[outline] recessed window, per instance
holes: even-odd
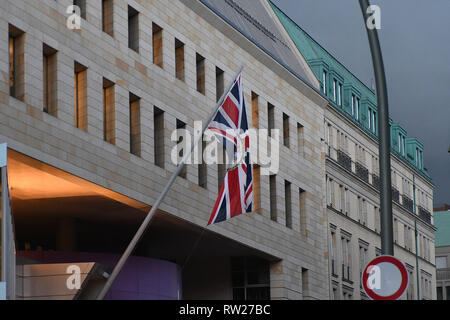
[[[24,56],[25,33],[19,29],[9,24],[9,78],[10,96],[18,99],[24,102],[25,90],[25,80],[24,76],[25,70]]]
[[[165,163],[164,140],[164,111],[160,109],[155,106],[154,109],[154,149],[155,165],[160,166],[158,167],[164,168]]]
[[[176,122],[176,129],[181,131],[178,134],[179,137],[177,142],[178,150],[178,156],[180,160],[183,159],[183,158],[185,154],[185,150],[184,146],[186,145],[186,140],[185,142],[186,137],[184,136],[184,132],[186,128],[186,124],[182,121],[177,119]],[[187,175],[187,167],[185,164],[179,174],[179,176],[185,179],[186,179]]]
[[[289,120],[289,116],[283,113],[283,141],[284,145],[288,148],[290,147],[290,129]]]
[[[272,135],[272,131],[275,127],[275,107],[270,103],[268,103],[268,134],[270,138]]]
[[[333,101],[336,102],[337,102],[337,81],[335,78],[333,81]]]
[[[114,145],[115,143],[115,84],[111,81],[103,77],[103,127],[104,141]]]
[[[200,151],[199,149],[199,158],[201,162],[198,166],[198,182],[199,186],[206,189],[207,187],[207,165],[204,160],[203,157],[203,153],[206,147],[206,141],[204,141],[204,137],[202,137],[201,145],[202,147]]]
[[[57,105],[56,107],[57,101],[57,51],[44,43],[43,48],[43,81],[43,111],[47,113],[56,116]]]
[[[114,35],[113,24],[113,6],[114,8],[113,0],[102,0],[102,31],[112,36]]]
[[[159,26],[153,22],[152,26],[152,30],[153,50],[153,63],[161,68],[163,68],[163,29]]]
[[[252,92],[251,94],[252,102],[252,123],[253,127],[258,128],[259,128],[259,97],[256,93]]]
[[[342,85],[343,84],[339,83],[338,88],[338,105],[341,106],[342,106]]]
[[[139,12],[130,6],[128,6],[128,44],[129,48],[137,52],[139,52]]]
[[[360,99],[358,98],[356,98],[356,102],[355,115],[356,120],[359,121],[359,115],[360,103]]]
[[[185,77],[185,68],[184,47],[184,43],[177,39],[175,39],[175,64],[176,78],[182,81],[184,81]]]
[[[224,92],[224,71],[222,70],[218,67],[216,67],[216,101],[218,102]]]
[[[277,220],[277,206],[276,201],[277,203],[276,186],[276,175],[270,175],[269,182],[270,203],[270,214],[271,220],[276,222]]]
[[[353,117],[355,114],[355,112],[356,98],[354,94],[352,94],[351,105],[351,111]]]
[[[130,152],[137,156],[141,156],[141,129],[140,108],[140,101],[141,99],[137,96],[129,92],[129,98],[130,120]]]
[[[86,131],[88,123],[87,106],[87,69],[88,68],[77,62],[74,62],[74,87],[75,91],[74,94],[75,116],[74,123],[76,128]]]
[[[285,181],[285,211],[286,221],[285,219],[286,227],[288,228],[292,228],[292,220],[291,201],[291,183],[287,181]]]
[[[306,197],[306,193],[303,189],[299,188],[299,206],[300,226],[300,231],[303,237],[307,237],[307,216]]]
[[[204,95],[205,95],[205,58],[199,54],[197,52],[196,57],[196,69],[197,87],[197,91]]]
[[[327,84],[326,86],[327,80],[327,73],[324,69],[323,73],[322,82],[323,92],[326,96],[327,92]]]

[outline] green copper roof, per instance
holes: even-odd
[[[369,88],[362,82],[342,64],[274,4],[269,0],[267,0],[282,24],[302,55],[321,84],[321,90],[324,91],[323,79],[325,70],[326,74],[325,95],[329,98],[330,104],[350,119],[368,134],[378,140],[378,124],[375,125],[375,133],[370,127],[369,112],[377,112],[377,100],[375,92]],[[398,133],[404,134],[406,139],[406,132],[400,125],[396,124],[390,119],[391,129],[391,151],[404,162],[418,172],[429,181],[431,182],[431,178],[425,168],[416,161],[416,148],[423,152],[423,145],[416,139],[407,138],[408,144],[408,148],[404,154],[399,152]],[[334,100],[334,79],[337,83],[342,85],[341,106]],[[353,95],[360,100],[360,104],[359,113],[357,117],[352,110],[352,97]]]
[[[434,225],[436,226],[437,230],[435,233],[435,246],[449,246],[450,244],[450,210],[446,210],[448,211],[440,211],[434,212]]]

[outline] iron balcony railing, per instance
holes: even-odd
[[[413,212],[414,205],[413,200],[412,200],[407,196],[404,193],[402,196],[402,204],[404,208],[411,212]]]
[[[356,175],[364,181],[368,183],[369,183],[369,170],[362,164],[358,162],[355,162],[355,171]]]
[[[379,191],[380,191],[380,179],[378,175],[374,174],[372,174],[372,183],[373,187]]]
[[[392,187],[392,200],[399,204],[400,202],[400,194],[398,190],[394,187]]]
[[[419,206],[419,217],[423,220],[431,224],[431,213],[423,207]]]
[[[440,269],[436,269],[436,279],[439,280],[450,280],[450,268],[444,268]]]
[[[352,164],[351,157],[343,151],[342,150],[338,150],[337,153],[337,161],[340,165],[346,169],[351,172],[352,170]]]

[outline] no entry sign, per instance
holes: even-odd
[[[369,297],[374,300],[396,300],[403,294],[408,284],[408,274],[404,264],[392,256],[379,256],[367,264],[362,274],[362,285],[364,290]]]

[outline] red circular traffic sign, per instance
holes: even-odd
[[[383,255],[376,258],[367,264],[362,274],[362,285],[364,290],[369,297],[374,300],[396,300],[403,294],[407,287],[408,283],[408,274],[404,264],[392,256]]]

